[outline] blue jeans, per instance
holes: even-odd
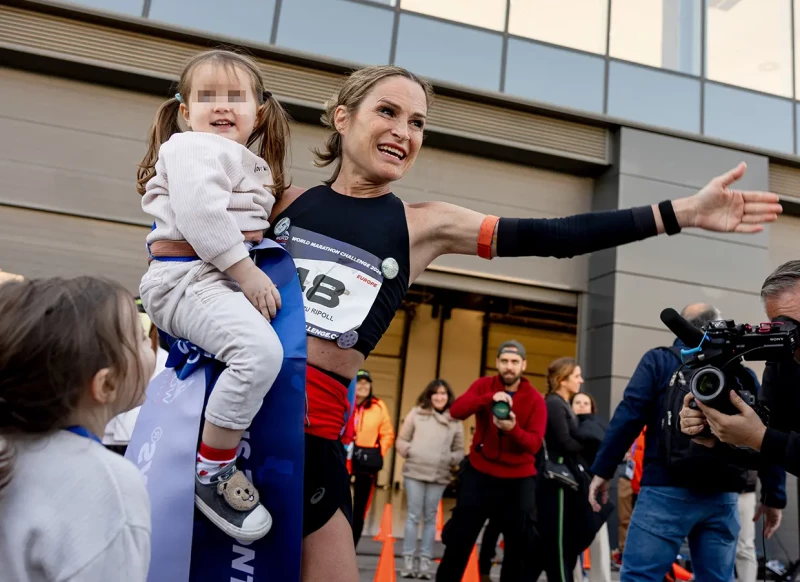
[[[677,487],[643,487],[637,499],[631,519],[624,551],[620,576],[622,582],[638,581],[661,582],[676,558],[683,540],[688,537],[692,563],[695,579],[705,582],[733,582],[738,533],[740,528],[737,493],[722,493],[704,494]]]
[[[435,483],[429,483],[405,477],[404,482],[406,493],[408,509],[403,544],[403,556],[411,556],[415,555],[419,520],[422,519],[423,527],[420,555],[431,560],[433,556],[433,546],[435,535],[435,523],[438,505],[446,486]]]

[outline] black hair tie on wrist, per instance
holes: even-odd
[[[682,229],[677,219],[673,206],[672,201],[666,200],[659,203],[658,206],[665,229],[665,231],[668,235],[672,235],[680,233]]]

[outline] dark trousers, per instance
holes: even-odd
[[[574,517],[569,509],[574,503],[573,497],[576,493],[566,491],[549,480],[540,480],[537,503],[537,529],[539,536],[535,548],[535,553],[531,557],[531,566],[523,579],[527,582],[536,582],[543,571],[546,575],[548,582],[573,582],[573,573],[579,554],[570,542],[570,538],[575,535],[575,529],[581,526],[574,522]]]
[[[501,532],[495,521],[489,520],[484,531],[479,556],[479,568],[481,575],[489,575],[495,556],[497,543]]]
[[[437,582],[461,582],[467,563],[481,529],[488,518],[503,533],[505,550],[500,582],[518,582],[522,577],[526,555],[531,550],[535,533],[535,478],[502,479],[479,472],[467,463],[462,478],[456,506],[450,519],[445,526],[442,535],[445,551],[436,576]]]
[[[366,513],[371,496],[373,492],[376,479],[376,475],[367,473],[357,473],[355,476],[353,502],[353,533],[354,545],[357,546],[362,534]]]

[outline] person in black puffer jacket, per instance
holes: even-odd
[[[595,457],[605,435],[607,423],[598,417],[596,403],[593,397],[587,393],[581,392],[572,396],[571,403],[572,408],[577,417],[579,423],[576,438],[580,441],[583,448],[581,455],[586,462],[590,465],[594,462]]]
[[[597,416],[597,409],[595,400],[590,394],[581,392],[572,396],[571,403],[573,411],[577,417],[579,425],[576,437],[583,447],[582,456],[588,467],[592,464],[605,435],[606,423]],[[610,546],[607,526],[604,522],[602,526],[595,536],[589,548],[592,566],[588,573],[590,582],[611,582]],[[579,559],[574,572],[575,579],[581,579],[583,575],[582,560]]]

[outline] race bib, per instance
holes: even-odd
[[[335,341],[342,333],[357,329],[367,317],[377,297],[383,282],[380,259],[374,255],[356,247],[293,225],[286,234],[275,239],[283,244],[294,260],[302,289],[306,321],[306,330],[309,335]]]

